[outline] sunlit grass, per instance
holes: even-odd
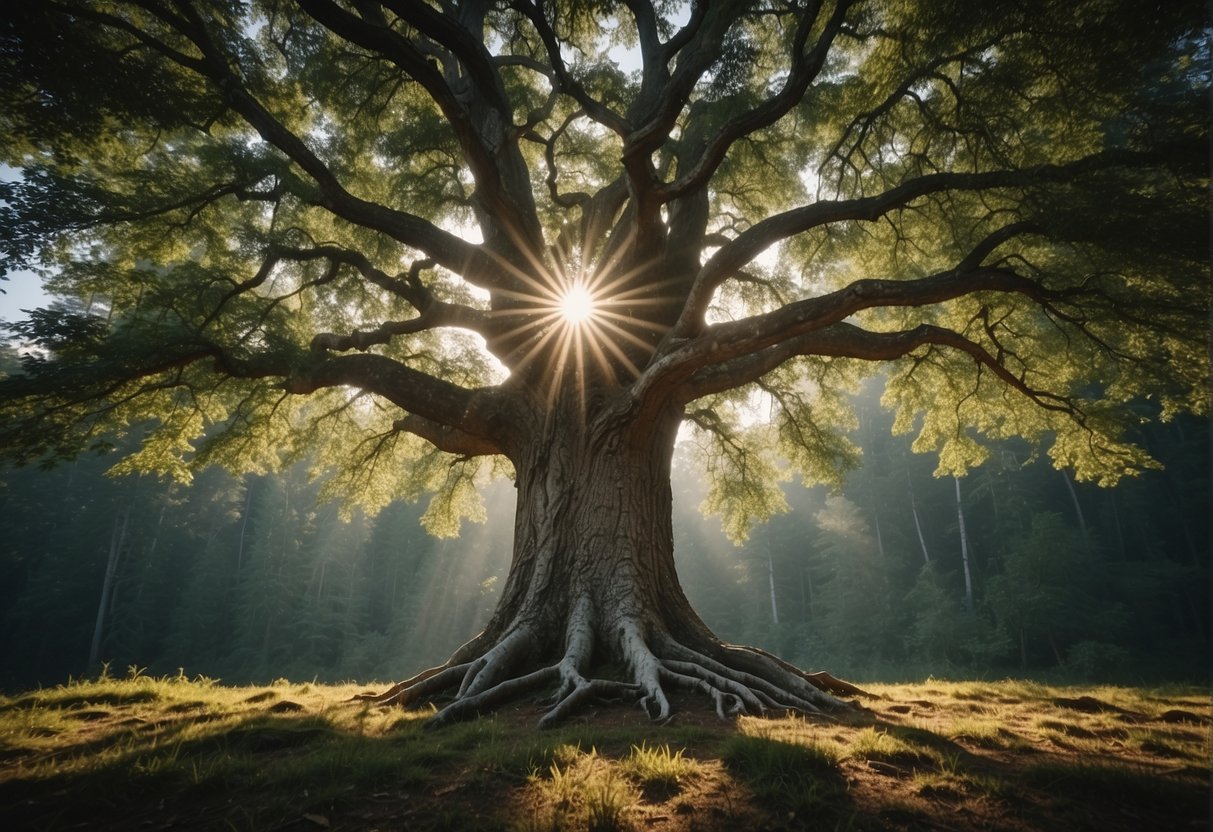
[[[217,825],[262,830],[297,823],[302,815],[341,819],[345,827],[361,825],[357,813],[386,801],[392,812],[424,812],[423,828],[551,830],[636,830],[671,824],[670,829],[795,826],[810,817],[827,828],[881,828],[886,821],[912,825],[927,805],[997,815],[1020,804],[1025,791],[1037,802],[1058,801],[1057,817],[1082,818],[1074,800],[1139,801],[1151,783],[1163,781],[1174,802],[1149,802],[1153,812],[1182,813],[1199,804],[1208,782],[1210,705],[1200,690],[1049,687],[1011,681],[872,686],[883,698],[838,721],[785,716],[653,726],[623,709],[540,733],[527,718],[492,716],[433,731],[422,730],[432,708],[410,711],[349,700],[355,694],[383,686],[329,686],[280,680],[270,685],[227,687],[208,679],[150,678],[134,667],[125,677],[86,680],[0,699],[0,812],[62,811],[63,795],[71,795],[61,826],[93,822],[90,806],[144,806],[153,794],[180,817],[206,806]],[[38,814],[28,825],[49,825]],[[1059,792],[1073,785],[1075,798]]]
[[[855,733],[847,750],[850,757],[861,760],[876,760],[890,762],[912,762],[924,758],[922,750],[912,746],[904,740],[892,735],[889,731],[872,727],[867,727]]]
[[[649,746],[646,740],[639,745],[633,745],[627,757],[623,759],[621,767],[624,772],[638,782],[642,789],[648,794],[672,795],[678,791],[681,783],[697,774],[700,768],[698,763],[683,756],[684,748],[672,752],[668,744]]]
[[[1026,740],[1006,728],[1002,720],[988,718],[984,719],[954,719],[943,734],[950,739],[986,748],[1010,748],[1026,744]]]
[[[543,822],[538,828],[582,828],[599,832],[611,832],[625,828],[624,813],[627,807],[637,802],[639,797],[634,787],[623,777],[618,763],[601,757],[595,748],[585,753],[578,747],[566,744],[555,748],[552,761],[546,773],[535,773],[529,782],[545,805],[532,817]]]

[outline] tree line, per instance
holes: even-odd
[[[727,540],[717,520],[699,513],[707,488],[692,466],[689,440],[675,454],[675,549],[679,574],[697,611],[724,639],[763,646],[806,668],[826,667],[857,679],[1021,674],[1124,681],[1203,678],[1209,644],[1208,423],[1194,418],[1146,428],[1141,440],[1166,466],[1108,490],[1083,485],[1007,442],[965,479],[932,476],[936,459],[911,452],[909,437],[890,435],[888,413],[868,400],[853,438],[863,449],[863,461],[839,492],[782,483],[792,510],[754,528],[740,547]],[[394,679],[439,662],[487,622],[508,568],[514,491],[507,479],[487,489],[488,522],[465,523],[460,538],[434,539],[420,525],[424,504],[396,500],[372,518],[320,499],[323,483],[309,480],[304,464],[244,478],[208,468],[186,486],[147,476],[106,477],[112,457],[86,456],[53,469],[13,468],[0,472],[0,684],[11,690],[98,671],[101,663],[217,677],[226,681]]]

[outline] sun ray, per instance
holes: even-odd
[[[559,334],[559,343],[553,354],[556,356],[556,363],[548,383],[547,403],[549,410],[555,400],[560,389],[569,352],[569,340],[571,336],[571,331],[567,329],[560,329]]]
[[[601,352],[603,346],[620,362],[627,368],[633,378],[639,377],[640,371],[636,365],[626,354],[619,345],[609,338],[596,338],[590,342],[597,351]]]
[[[626,377],[635,378],[641,374],[639,356],[653,350],[653,335],[661,335],[667,327],[646,315],[646,310],[655,310],[677,300],[673,295],[665,295],[677,281],[671,278],[652,282],[652,262],[622,270],[617,268],[620,250],[596,263],[581,246],[570,246],[566,252],[552,250],[549,262],[541,264],[533,254],[527,257],[533,272],[524,274],[522,264],[501,262],[502,270],[516,278],[512,287],[497,289],[496,296],[508,303],[499,313],[498,339],[514,344],[513,372],[540,373],[545,397],[550,407],[560,395],[571,394],[570,404],[580,407],[583,416],[595,377],[609,384],[622,383]]]
[[[627,340],[637,346],[646,349],[652,349],[652,344],[629,332],[616,324],[605,320],[599,319],[595,323],[602,327],[607,328],[613,333]]]
[[[602,310],[595,316],[599,322],[606,323],[607,319],[616,320],[640,328],[662,333],[666,330],[666,327],[658,323],[635,317]]]

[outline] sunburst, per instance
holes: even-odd
[[[596,312],[597,303],[590,291],[580,282],[571,283],[558,300],[560,315],[565,323],[572,326],[579,326],[591,320]]]
[[[506,266],[520,287],[505,293],[518,304],[512,311],[525,317],[514,327],[502,335],[507,338],[523,338],[528,341],[512,370],[516,372],[537,360],[546,360],[547,396],[549,405],[568,382],[576,385],[584,410],[587,375],[593,366],[606,377],[639,376],[641,371],[629,354],[628,345],[651,350],[652,340],[642,334],[663,332],[663,326],[646,318],[645,311],[670,300],[660,294],[665,285],[634,285],[638,275],[648,270],[648,264],[620,272],[601,262],[594,267],[574,251],[563,262],[543,263],[532,256],[530,274],[512,263]]]

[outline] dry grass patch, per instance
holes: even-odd
[[[1004,720],[994,719],[976,719],[960,718],[952,721],[943,732],[946,737],[952,740],[985,748],[998,749],[1020,748],[1030,745],[1027,740],[1007,728]]]

